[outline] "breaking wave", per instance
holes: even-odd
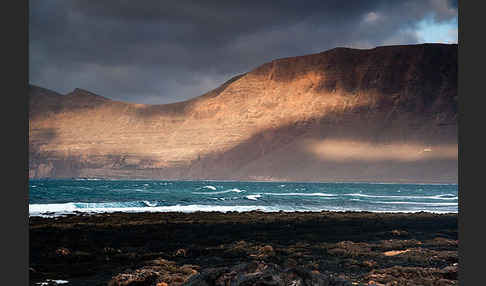
[[[246,198],[250,200],[259,200],[257,199],[262,197],[261,196],[260,194],[257,194],[253,195],[249,195],[244,198]]]
[[[404,196],[384,195],[370,195],[358,193],[351,193],[347,194],[342,195],[349,196],[367,197],[372,198],[392,198],[413,199],[428,199],[449,200],[457,200],[458,198],[456,195],[452,194],[445,194],[430,196],[410,196],[402,195]]]
[[[117,202],[109,203],[83,203],[69,202],[71,203],[55,204],[33,204],[29,205],[29,216],[37,216],[50,217],[70,214],[83,213],[101,213],[124,212],[195,212],[199,211],[212,212],[228,212],[233,211],[240,212],[253,211],[257,210],[267,212],[278,211],[281,209],[275,207],[251,205],[246,206],[242,205],[229,206],[219,205],[201,205],[197,204],[189,205],[155,206],[134,206],[137,202],[128,202],[124,204],[121,204]]]
[[[211,185],[206,186],[202,187],[203,188],[214,190],[217,190],[217,188]]]
[[[352,211],[390,212],[413,212],[420,211],[458,213],[458,193],[457,186],[450,185],[376,184],[367,184],[275,182],[171,181],[86,181],[82,182],[70,180],[31,180],[29,184],[29,216],[53,216],[67,214],[113,212],[177,212],[216,211],[220,212],[257,210],[266,212],[273,211]]]
[[[108,207],[109,203],[105,203],[104,207],[96,204],[76,203],[53,204],[35,204],[29,205],[29,216],[53,217],[71,214],[90,214],[103,213],[124,212],[128,213],[147,212],[176,212],[189,213],[201,211],[204,212],[246,212],[250,211],[273,212],[310,212],[333,211],[341,212],[346,211],[371,211],[366,208],[344,207],[335,206],[317,207],[287,206],[289,205],[271,206],[249,205],[203,205],[199,204],[183,205],[178,204],[169,206],[143,207],[135,207],[128,204],[125,206],[121,206],[117,203],[110,203],[114,206]],[[420,211],[439,213],[446,213],[451,211],[443,210],[424,210],[420,209],[416,210],[412,209],[402,210],[391,210],[377,209],[372,212],[386,212],[399,213],[422,212]]]
[[[334,197],[339,195],[324,193],[263,193],[266,195],[284,196],[317,196],[330,197]]]
[[[235,188],[232,189],[224,190],[225,191],[209,192],[192,192],[192,194],[221,194],[234,192],[236,193],[247,192],[244,190],[242,190]]]

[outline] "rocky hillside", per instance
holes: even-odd
[[[184,102],[160,105],[135,104],[111,100],[81,89],[63,95],[35,86],[30,87],[29,126],[29,178],[95,177],[110,178],[257,180],[340,181],[421,182],[457,183],[457,45],[424,44],[422,45],[388,46],[364,50],[344,48],[337,48],[316,54],[275,60],[264,64],[245,74],[236,76],[217,88],[203,95]]]

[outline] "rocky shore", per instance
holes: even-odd
[[[303,213],[264,213],[255,211],[243,213],[140,213],[134,214],[120,213],[89,215],[72,215],[54,218],[29,217],[30,262],[30,285],[108,285],[112,286],[147,285],[318,285],[458,285],[458,235],[457,214],[337,212]]]

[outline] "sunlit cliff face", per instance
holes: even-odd
[[[310,140],[305,143],[308,151],[324,160],[340,162],[361,161],[387,161],[389,160],[410,162],[431,159],[446,159],[453,160],[458,158],[458,146],[455,144],[433,145],[393,143],[387,144],[379,143],[363,142],[348,140],[329,139],[327,140]]]
[[[49,128],[55,133],[48,144],[39,146],[40,151],[75,155],[94,154],[124,154],[128,157],[139,155],[152,159],[160,167],[170,166],[172,162],[184,160],[194,160],[201,156],[215,152],[222,152],[232,149],[250,138],[268,130],[320,118],[334,119],[336,115],[354,109],[366,107],[372,109],[378,95],[370,92],[362,92],[351,95],[340,89],[330,92],[320,89],[318,84],[326,78],[326,72],[310,71],[296,75],[290,80],[285,82],[272,79],[274,70],[269,70],[270,74],[258,74],[250,73],[233,82],[214,97],[202,98],[181,106],[175,111],[163,105],[153,105],[133,104],[111,101],[104,101],[95,107],[67,109],[59,113],[31,121],[31,138],[33,142],[39,139],[38,130]],[[79,91],[70,96],[82,106],[91,103],[83,97],[83,92]]]
[[[456,176],[457,147],[456,106],[457,46],[432,45],[387,47],[369,50],[338,49],[319,54],[276,60],[230,80],[213,91],[188,101],[164,105],[141,105],[108,100],[79,89],[67,96],[46,93],[31,96],[30,106],[29,137],[31,177],[99,175],[105,177],[118,176],[125,177],[137,174],[144,178],[228,178],[231,174],[232,179],[254,177],[267,170],[277,177],[284,178],[290,174],[309,174],[316,170],[312,180],[319,180],[333,162],[354,165],[352,172],[342,165],[338,175],[352,177],[360,171],[354,162],[399,162],[408,163],[448,160],[447,171],[450,177]],[[445,167],[428,163],[423,165],[434,172],[445,172]],[[408,169],[392,171],[399,176],[407,176],[413,169],[407,164]],[[298,171],[293,167],[297,160],[300,166]],[[378,170],[375,177],[381,178]]]

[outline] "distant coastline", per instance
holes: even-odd
[[[62,95],[41,87],[31,86],[29,96],[29,178],[86,178],[194,180],[269,181],[348,182],[458,183],[457,96],[457,44],[420,44],[377,47],[372,49],[335,48],[320,53],[274,60],[233,78],[205,94],[182,102],[155,105],[130,103],[112,100],[77,87],[70,94]]]

